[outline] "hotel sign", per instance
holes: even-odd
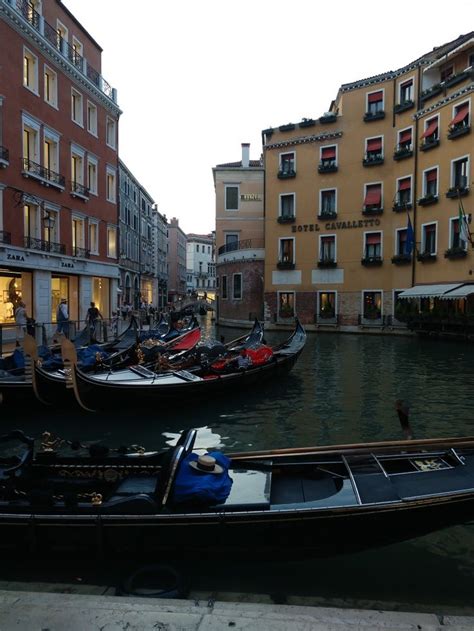
[[[324,229],[328,231],[355,228],[361,228],[376,227],[380,225],[380,219],[377,218],[373,219],[368,219],[348,221],[335,221],[324,223]],[[320,224],[301,224],[297,225],[292,225],[292,232],[309,232],[320,231]]]
[[[243,201],[261,201],[262,199],[262,195],[258,194],[241,194],[240,198],[242,202]]]

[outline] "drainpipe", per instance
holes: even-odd
[[[417,242],[417,193],[418,171],[418,144],[419,122],[418,116],[415,113],[415,125],[413,142],[414,158],[414,174],[413,178],[414,182],[413,193],[413,226],[414,238],[412,262],[411,286],[415,286],[416,276],[416,264]],[[418,66],[417,95],[417,112],[421,106],[421,65]]]

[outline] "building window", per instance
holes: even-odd
[[[83,125],[83,95],[74,89],[71,89],[71,117],[74,122],[82,127]]]
[[[452,189],[459,190],[464,190],[468,188],[468,181],[469,162],[468,157],[464,157],[459,159],[452,162],[451,185]]]
[[[72,49],[71,51],[72,63],[78,68],[82,70],[83,58],[83,46],[81,42],[74,37],[73,38]]]
[[[294,238],[283,238],[279,240],[279,263],[288,264],[294,264]]]
[[[295,193],[285,194],[280,195],[279,200],[279,206],[280,204],[279,212],[279,216],[283,219],[295,219]]]
[[[295,317],[295,292],[278,292],[278,318],[291,318]]]
[[[106,123],[106,144],[110,147],[114,149],[116,148],[116,121],[107,116]]]
[[[84,154],[74,147],[71,152],[71,188],[72,192],[87,197],[88,193],[84,184]]]
[[[337,296],[336,292],[318,292],[318,319],[331,319],[336,317],[337,301]]]
[[[40,163],[40,151],[39,136],[40,128],[35,121],[23,119],[23,148],[24,170],[29,171],[34,170],[34,166]],[[34,165],[30,164],[34,162]]]
[[[383,142],[383,137],[375,137],[377,138],[368,139],[366,142],[366,146],[365,161],[369,163],[381,161],[383,158],[383,148],[382,150]]]
[[[331,263],[336,262],[336,239],[335,235],[320,235],[319,250],[319,261],[323,263]]]
[[[407,207],[411,204],[412,200],[411,195],[411,176],[397,180],[397,195],[396,202],[399,207]]]
[[[403,255],[410,254],[412,253],[407,251],[407,228],[396,229],[396,242],[395,255]]]
[[[106,181],[106,195],[107,201],[114,203],[116,202],[116,182],[115,171],[108,167],[107,166]]]
[[[425,120],[425,126],[424,131],[421,137],[422,142],[422,146],[430,145],[435,144],[439,141],[439,116]]]
[[[464,239],[462,239],[460,233],[459,218],[450,218],[450,232],[449,247],[453,250],[467,250],[467,241]]]
[[[381,91],[374,92],[367,95],[367,113],[374,115],[383,112],[384,108],[383,97],[383,91],[379,90]]]
[[[26,204],[23,206],[24,226],[24,234],[28,239],[33,238],[37,238],[40,234],[40,224],[39,211],[38,207],[32,204]],[[32,247],[29,242],[27,247]]]
[[[65,45],[68,41],[68,30],[61,22],[57,21],[57,27],[56,31],[57,35],[57,47],[60,52],[65,51]]]
[[[330,189],[328,190],[320,190],[320,210],[319,215],[322,217],[332,217],[337,215],[336,206],[336,189]]]
[[[450,134],[464,130],[467,130],[469,127],[469,103],[464,103],[454,107],[453,112],[453,118],[449,125],[449,130]]]
[[[397,150],[409,151],[412,150],[412,127],[407,129],[403,130],[398,133],[398,141]]]
[[[229,233],[225,234],[225,240],[226,252],[238,250],[239,248],[239,234],[234,234]]]
[[[369,211],[377,210],[382,208],[382,184],[379,183],[375,184],[367,184],[365,187],[364,210]]]
[[[97,135],[97,107],[89,101],[87,103],[87,130],[96,137]]]
[[[85,254],[84,250],[85,246],[85,235],[84,231],[85,227],[85,222],[83,218],[72,216],[72,242],[73,256],[84,256]]]
[[[45,176],[49,180],[57,180],[57,176],[59,169],[59,137],[53,132],[46,129],[44,130],[43,153],[43,164],[46,170]]]
[[[336,146],[321,147],[320,153],[320,164],[321,170],[328,170],[336,167]]]
[[[228,295],[227,294],[227,275],[223,275],[221,278],[221,291],[222,299],[227,299]]]
[[[242,274],[240,273],[236,273],[238,274],[233,274],[233,298],[234,300],[238,300],[242,299]]]
[[[382,316],[382,292],[378,291],[363,291],[363,318],[371,320],[380,320]]]
[[[441,82],[447,81],[450,78],[454,75],[454,66],[451,64],[442,68],[440,74],[440,78]]]
[[[365,233],[364,259],[381,259],[382,253],[381,236],[381,232],[374,232],[372,233]]]
[[[57,108],[57,74],[47,66],[45,64],[44,69],[44,100],[51,106]]]
[[[295,155],[294,151],[289,153],[280,154],[280,159],[279,176],[286,177],[294,176],[296,172],[295,167]]]
[[[96,160],[89,156],[88,155],[87,172],[87,186],[91,194],[98,195],[98,166]]]
[[[38,58],[30,51],[26,47],[23,50],[23,85],[28,89],[38,95]]]
[[[437,236],[436,223],[432,223],[428,224],[422,224],[422,241],[421,246],[422,254],[431,255],[435,255],[437,250]]]
[[[399,104],[403,105],[404,104],[413,101],[413,79],[410,79],[401,83],[399,87]]]
[[[229,185],[225,185],[225,211],[235,211],[239,210],[239,186]]]
[[[99,253],[99,224],[89,219],[89,249],[91,254],[98,255]]]
[[[115,227],[107,226],[107,257],[112,258],[117,258],[117,252],[116,239],[117,231]]]
[[[434,197],[438,195],[438,173],[437,169],[432,169],[424,172],[423,187],[423,192],[425,197]]]

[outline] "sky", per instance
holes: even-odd
[[[67,7],[102,48],[102,75],[118,92],[118,104],[123,112],[119,124],[119,156],[168,218],[177,217],[184,232],[206,234],[215,228],[215,204],[212,166],[241,159],[241,143],[250,142],[250,159],[258,159],[262,151],[260,134],[263,129],[322,115],[336,96],[340,85],[402,67],[429,51],[474,29],[474,3],[470,0],[461,0],[454,6],[443,0],[368,0],[242,0],[231,2],[226,0],[62,0]]]

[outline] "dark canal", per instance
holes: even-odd
[[[194,407],[184,406],[168,412],[159,408],[123,413],[88,415],[75,409],[60,413],[43,409],[11,411],[0,407],[3,431],[18,427],[36,436],[46,429],[66,438],[105,442],[111,446],[138,443],[149,449],[165,446],[180,430],[191,427],[199,428],[197,447],[218,447],[228,451],[397,439],[403,437],[394,408],[395,399],[401,398],[409,402],[411,424],[417,438],[474,435],[472,400],[474,389],[474,365],[471,346],[460,343],[371,335],[309,334],[306,347],[294,369],[283,383],[265,384],[261,391],[236,392],[231,396]],[[275,594],[279,597],[310,597],[322,604],[361,607],[381,607],[407,610],[474,611],[474,526],[466,525],[453,528],[409,542],[378,550],[342,557],[291,563],[228,564],[225,559],[215,558],[212,551],[202,565],[185,568],[195,589]],[[207,337],[225,335],[226,342],[240,335],[243,331],[222,328],[216,332],[209,318],[202,318]],[[285,339],[288,332],[267,332],[267,343]]]

